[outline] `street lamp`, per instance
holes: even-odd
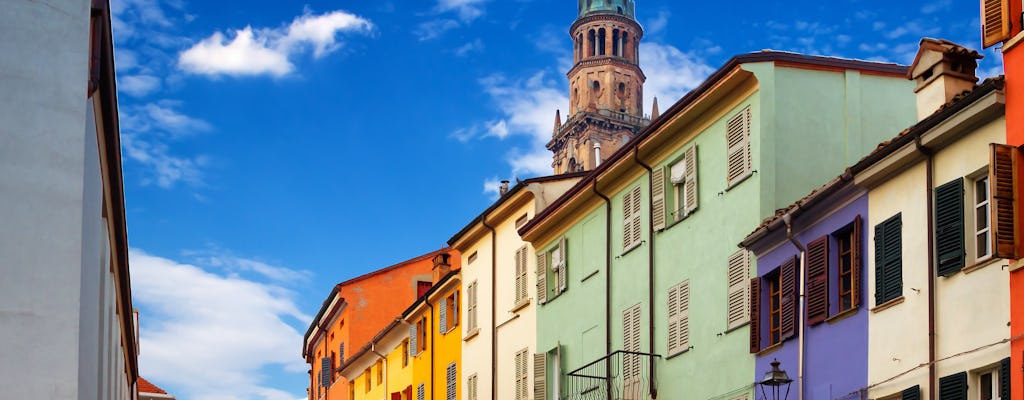
[[[773,368],[764,374],[764,379],[757,383],[761,388],[763,400],[786,400],[792,380],[788,377],[787,373],[779,368],[780,363],[776,358],[770,364]],[[765,386],[769,387],[772,394],[770,399],[765,392]],[[785,393],[780,399],[781,387],[785,385]]]

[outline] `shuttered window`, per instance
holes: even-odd
[[[328,357],[323,357],[321,360],[321,370],[320,374],[321,386],[326,387],[330,385],[331,369],[331,359]]]
[[[794,257],[782,264],[780,268],[780,278],[781,292],[780,294],[781,342],[798,334],[798,295],[799,275],[798,261],[797,257]]]
[[[446,400],[457,400],[457,368],[456,363],[453,362],[447,366],[446,373]]]
[[[1010,9],[1008,0],[982,0],[982,20],[981,22],[983,47],[989,47],[1002,42],[1010,38],[1011,34],[1011,22]]]
[[[1000,361],[998,374],[999,378],[998,387],[999,398],[1003,400],[1007,400],[1011,399],[1011,381],[1010,358],[1006,358]]]
[[[467,313],[467,330],[473,330],[478,328],[477,321],[477,289],[478,285],[477,281],[474,281],[468,285],[466,290],[467,296],[467,307],[466,305]]]
[[[418,328],[418,324],[411,324],[409,327],[409,344],[410,342],[409,351],[409,356],[416,356],[418,353],[418,334],[417,330]]]
[[[641,305],[638,304],[628,309],[624,310],[622,319],[623,335],[623,350],[627,352],[640,352],[641,318]],[[623,376],[626,385],[634,384],[640,380],[641,374],[641,361],[639,356],[627,353],[623,355]]]
[[[750,257],[748,252],[743,249],[732,254],[728,259],[727,278],[728,285],[727,304],[727,328],[732,329],[742,325],[748,321],[750,316],[750,312],[748,308],[749,302],[749,283]]]
[[[652,204],[651,215],[654,230],[661,230],[665,228],[667,218],[669,218],[666,205],[668,201],[666,194],[666,183],[665,174],[666,168],[654,168],[651,173],[652,197]]]
[[[534,379],[533,390],[533,400],[546,400],[547,390],[546,382],[547,382],[547,353],[539,353],[534,354],[533,365],[533,375]]]
[[[416,396],[417,400],[425,400],[425,385],[422,383],[417,386]]]
[[[906,389],[901,392],[901,400],[920,400],[920,388],[919,384],[914,386]]]
[[[806,265],[807,275],[806,288],[807,316],[808,324],[813,325],[823,322],[828,317],[829,303],[829,237],[824,236],[809,243],[806,248],[807,253]]]
[[[679,200],[677,207],[677,219],[682,217],[678,216],[681,213],[683,217],[687,216],[695,211],[698,207],[697,158],[697,145],[692,145],[684,151],[684,157],[683,161],[685,168],[682,182],[676,184],[680,188],[677,191]]]
[[[448,329],[448,298],[442,298],[440,304],[439,309],[439,313],[438,332],[442,334],[446,333]]]
[[[543,304],[547,302],[547,294],[548,290],[547,283],[547,272],[548,268],[547,263],[547,254],[544,252],[538,252],[537,257],[536,276],[537,274],[537,298],[539,303]]]
[[[524,245],[516,251],[514,255],[515,259],[515,285],[514,304],[518,305],[526,301],[528,297],[527,284],[527,258],[528,254],[527,247]]]
[[[467,400],[478,400],[478,374],[474,374],[469,376],[467,380]]]
[[[1021,152],[1016,147],[998,144],[991,144],[989,175],[989,179],[991,190],[991,203],[990,208],[992,227],[992,254],[997,258],[1019,259],[1018,244],[1021,236],[1020,227],[1018,223],[1017,203],[1015,198],[1016,184],[1016,177],[1020,176]]]
[[[339,362],[340,364],[344,364],[345,356],[345,345],[343,342],[339,344],[339,354],[338,352],[339,358]]]
[[[689,279],[670,288],[668,292],[668,306],[667,353],[671,355],[686,351],[689,347],[689,300],[690,296]]]
[[[529,400],[529,394],[528,370],[529,360],[529,354],[528,349],[522,349],[516,353],[514,358],[515,366],[514,372],[515,386],[515,400]]]
[[[935,242],[937,257],[936,270],[939,276],[948,276],[956,273],[964,267],[965,256],[964,235],[964,193],[963,178],[959,178],[935,188]]]
[[[550,251],[551,262],[551,268],[554,281],[552,282],[555,286],[552,288],[555,295],[562,293],[567,289],[567,244],[566,239],[563,237],[559,239],[558,246]]]
[[[727,185],[732,186],[751,174],[752,166],[750,143],[751,113],[749,105],[728,120],[727,125],[726,139],[727,143]]]
[[[642,213],[641,202],[641,186],[637,186],[626,192],[623,197],[623,227],[622,231],[623,239],[623,251],[628,250],[640,244],[642,235],[641,217]]]
[[[967,382],[967,372],[961,372],[959,373],[943,377],[939,379],[938,398],[940,400],[967,400],[968,387]]]
[[[755,277],[750,280],[750,293],[749,306],[750,310],[749,343],[749,349],[751,353],[756,353],[760,351],[760,336],[761,316],[760,312],[761,308],[761,286],[760,278]]]
[[[902,296],[902,227],[901,214],[898,214],[875,226],[875,295],[876,305],[880,305]]]
[[[838,292],[838,312],[841,313],[858,306],[860,301],[861,253],[862,218],[858,215],[849,229],[845,229],[833,235],[835,237],[838,253],[837,258]]]

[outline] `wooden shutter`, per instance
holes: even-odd
[[[547,261],[546,252],[540,251],[537,255],[537,264],[536,268],[537,278],[537,297],[540,304],[546,303],[547,297],[547,286],[546,282],[547,272]]]
[[[418,338],[417,325],[414,323],[409,326],[409,356],[415,356],[418,352]]]
[[[661,230],[665,228],[666,224],[666,184],[665,173],[666,167],[655,167],[651,173],[652,197],[652,203],[651,216],[654,230]]]
[[[954,274],[963,268],[965,260],[964,225],[964,193],[963,178],[959,178],[935,188],[935,236],[937,263],[935,268],[939,276],[948,276]]]
[[[557,272],[557,292],[560,293],[566,290],[567,286],[567,251],[566,247],[567,243],[564,237],[562,237],[559,242],[558,251],[559,253],[560,265]]]
[[[442,334],[446,333],[448,321],[447,320],[447,298],[442,298],[440,303],[439,310],[439,317],[438,332]]]
[[[829,309],[828,273],[829,267],[829,236],[826,235],[807,244],[806,263],[807,277],[806,286],[806,293],[807,315],[808,324],[813,325],[823,322],[828,317]]]
[[[684,159],[686,172],[683,189],[684,194],[683,202],[685,215],[688,215],[696,210],[698,206],[698,188],[697,177],[698,173],[697,168],[697,146],[693,145],[684,151]]]
[[[326,387],[330,385],[330,379],[332,374],[331,367],[331,361],[329,357],[323,357],[321,360],[321,370],[320,374],[321,386]]]
[[[760,351],[760,333],[759,329],[760,323],[760,277],[751,278],[750,285],[750,314],[749,318],[750,322],[749,331],[749,348],[751,353],[756,353]]]
[[[750,109],[748,106],[731,118],[727,123],[727,130],[726,134],[727,146],[727,158],[728,162],[727,171],[727,184],[731,185],[741,178],[747,175],[751,169],[750,144]]]
[[[668,346],[667,353],[671,355],[687,350],[689,347],[689,323],[688,319],[689,311],[689,281],[687,280],[670,288],[668,294],[668,327],[667,332],[668,336],[667,341]]]
[[[875,272],[876,290],[875,294],[876,306],[896,298],[902,295],[902,229],[901,214],[898,214],[875,226]]]
[[[901,392],[901,400],[920,400],[920,388],[919,384],[914,386],[906,389]]]
[[[989,178],[991,193],[990,211],[991,217],[992,247],[992,253],[996,258],[1019,259],[1019,241],[1021,237],[1020,225],[1018,221],[1016,194],[1018,188],[1016,177],[1020,175],[1021,161],[1021,151],[1013,146],[998,144],[991,144]]]
[[[736,327],[747,321],[750,315],[748,307],[749,303],[748,287],[749,281],[749,262],[750,258],[748,252],[744,250],[740,250],[729,257],[728,261],[727,282],[728,280],[727,314],[727,328],[731,329]]]
[[[540,353],[534,354],[533,363],[533,376],[534,380],[533,387],[533,396],[534,400],[546,400],[546,382],[547,378],[546,373],[547,354],[542,352]]]
[[[446,400],[457,400],[457,368],[455,362],[449,364],[446,370]]]
[[[794,256],[783,264],[780,268],[780,282],[781,286],[780,315],[781,323],[780,342],[796,335],[798,331],[797,311],[798,301],[798,258]]]
[[[1008,0],[982,0],[981,4],[982,26],[982,45],[986,48],[1002,42],[1010,38],[1011,34],[1011,23],[1010,10]]]
[[[622,228],[623,250],[628,249],[632,243],[631,217],[632,213],[633,193],[631,190],[625,193],[623,197],[623,223]]]
[[[861,260],[862,254],[862,219],[860,215],[855,216],[851,244],[851,258],[852,262],[851,279],[852,301],[852,307],[858,307],[860,304],[861,294],[861,272],[862,264]]]
[[[955,374],[943,377],[939,379],[939,386],[938,390],[939,396],[939,400],[967,400],[967,392],[968,388],[967,381],[967,372],[961,372]]]
[[[1000,361],[999,372],[999,391],[1001,400],[1009,400],[1011,397],[1011,367],[1010,358],[1008,357]]]

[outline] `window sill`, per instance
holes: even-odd
[[[825,319],[824,321],[829,324],[833,324],[837,323],[842,320],[854,315],[858,313],[860,308],[859,306],[852,308],[836,314]]]
[[[772,345],[763,349],[754,354],[758,357],[762,357],[770,354],[782,348],[784,343],[784,341]]]
[[[1022,258],[1014,262],[1009,265],[1009,271],[1012,272],[1021,269],[1024,265],[1024,258]]]
[[[738,178],[733,182],[727,185],[727,186],[724,191],[727,192],[733,189],[748,179],[753,175],[752,171]]]
[[[581,283],[586,281],[592,277],[597,275],[600,271],[599,270],[595,270],[591,272],[583,277],[580,281]]]
[[[732,332],[740,329],[749,325],[749,320],[747,321],[742,323],[736,326],[726,329],[722,334],[728,334]]]
[[[692,346],[688,346],[686,349],[672,353],[666,356],[665,358],[666,360],[674,358],[678,356],[680,356],[689,352],[692,348]]]
[[[972,265],[966,267],[961,270],[964,274],[968,274],[981,269],[987,266],[995,263],[1003,259],[992,257],[990,257],[979,261]]]
[[[696,208],[695,210],[682,216],[668,224],[663,228],[657,231],[659,232],[659,233],[667,230],[681,223],[694,213],[696,212]]]
[[[905,296],[900,296],[895,298],[873,308],[871,310],[872,313],[877,313],[893,307],[905,301]]]
[[[624,249],[622,253],[618,256],[620,257],[624,256],[636,249],[640,247],[644,242],[645,241],[641,241],[635,244],[634,244],[629,247]]]
[[[531,304],[531,299],[528,297],[518,302],[511,308],[509,312],[511,313],[515,313],[520,310],[526,307]]]
[[[462,340],[467,342],[472,339],[479,335],[481,329],[477,328],[473,328],[475,329],[470,330]]]
[[[460,326],[456,324],[457,325],[455,325],[451,327],[447,330],[442,333],[442,335],[447,335],[455,330]]]

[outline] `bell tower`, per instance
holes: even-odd
[[[546,146],[554,153],[552,166],[556,174],[592,170],[650,123],[650,119],[644,117],[642,110],[644,75],[639,65],[639,43],[644,31],[635,19],[635,0],[579,0],[579,14],[569,31],[574,44],[574,66],[567,74],[570,84],[570,103],[567,121],[563,123],[557,110],[552,140]]]

